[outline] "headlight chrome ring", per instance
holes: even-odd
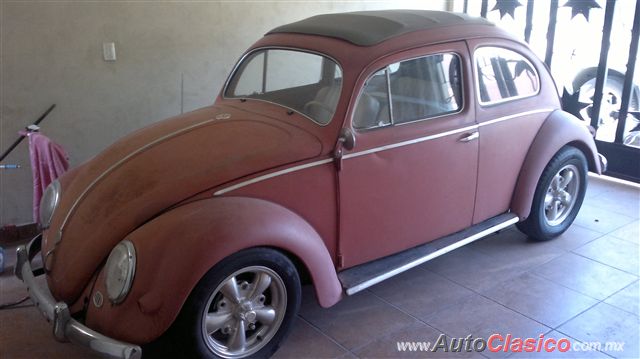
[[[61,190],[60,184],[58,180],[54,180],[45,190],[41,199],[39,211],[41,229],[45,229],[49,228],[53,214],[59,203],[60,196]]]
[[[127,240],[123,240],[114,247],[109,256],[105,265],[105,283],[107,296],[114,305],[122,302],[130,291],[134,279],[136,264],[136,254],[134,244]]]

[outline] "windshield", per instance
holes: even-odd
[[[320,55],[300,51],[279,49],[267,49],[253,52],[243,60],[231,78],[224,94],[228,98],[245,98],[261,100],[278,104],[303,114],[322,126],[329,123],[335,111],[340,96],[342,81],[342,72],[339,66],[333,60]]]

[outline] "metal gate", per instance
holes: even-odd
[[[640,32],[640,1],[629,0],[564,0],[562,5],[556,0],[522,0],[523,4],[516,0],[464,0],[463,11],[474,16],[481,16],[504,26],[511,25],[510,30],[531,45],[532,34],[545,34],[544,38],[539,36],[538,54],[553,73],[573,72],[580,65],[579,61],[570,61],[563,66],[554,62],[554,56],[562,47],[572,42],[587,41],[587,46],[597,50],[591,57],[595,65],[580,70],[569,84],[566,78],[557,85],[563,88],[562,101],[564,110],[590,123],[596,131],[596,143],[599,152],[606,156],[609,162],[608,175],[640,183],[640,76],[634,75]],[[610,62],[612,34],[617,43],[614,60],[627,60],[616,69]],[[565,25],[584,29],[590,28],[602,34],[600,41],[593,41],[588,35]],[[559,21],[559,10],[568,13]],[[632,28],[625,28],[624,23],[629,25],[632,18]]]

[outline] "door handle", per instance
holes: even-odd
[[[475,140],[479,138],[479,132],[477,131],[473,131],[475,132],[466,135],[466,136],[459,139],[460,142],[469,142]]]

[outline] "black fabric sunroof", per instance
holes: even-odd
[[[471,17],[464,14],[440,11],[414,10],[386,10],[382,11],[367,11],[319,15],[296,22],[278,27],[268,32],[267,34],[280,33],[295,33],[317,35],[339,38],[359,46],[370,46],[399,35],[415,31],[447,26],[475,24],[482,25],[494,25],[483,18]]]

